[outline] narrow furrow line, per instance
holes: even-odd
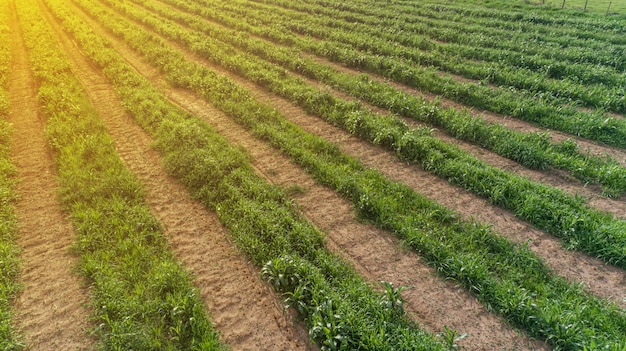
[[[23,249],[21,257],[22,263],[20,282],[24,286],[15,302],[17,328],[24,336],[24,341],[30,350],[92,350],[95,342],[86,332],[93,327],[89,319],[90,311],[86,308],[87,292],[72,268],[77,265],[78,257],[70,252],[70,247],[77,237],[58,200],[59,185],[55,177],[55,168],[44,135],[44,124],[39,113],[39,105],[36,95],[38,85],[31,74],[17,9],[17,1],[11,1],[11,22],[13,65],[9,78],[10,84],[9,92],[11,107],[8,120],[14,125],[13,158],[18,170],[16,213],[18,221],[18,242]]]
[[[282,116],[263,105],[250,98],[244,90],[207,69],[186,60],[182,54],[156,38],[105,10],[94,2],[80,0],[81,7],[95,17],[110,30],[123,37],[134,49],[141,53],[153,63],[167,72],[168,78],[177,84],[187,86],[201,94],[218,106],[263,137],[280,146],[283,151],[296,158],[308,167],[312,167],[321,180],[336,187],[353,199],[364,217],[374,220],[381,225],[397,232],[402,236],[408,228],[403,226],[417,224],[417,212],[410,214],[404,213],[418,204],[404,206],[397,201],[401,199],[417,199],[416,194],[409,191],[381,197],[379,190],[366,189],[377,184],[392,184],[382,178],[373,179],[375,172],[364,170],[355,160],[335,152],[332,145],[327,145],[323,140],[304,133],[295,126],[282,120]],[[469,287],[478,291],[483,299],[484,288],[497,295],[504,293],[508,298],[503,299],[510,302],[511,293],[524,300],[527,293],[526,287],[532,284],[539,284],[529,289],[539,292],[535,288],[541,291],[537,296],[534,291],[530,293],[534,302],[530,305],[514,307],[517,312],[520,307],[532,315],[527,321],[532,324],[539,320],[543,322],[561,320],[561,318],[574,318],[563,315],[548,318],[545,313],[551,314],[562,308],[554,309],[557,304],[568,310],[573,307],[583,314],[590,310],[585,307],[581,309],[582,299],[594,304],[599,303],[594,309],[605,303],[586,294],[573,285],[566,284],[560,278],[552,276],[537,258],[523,250],[509,249],[510,243],[494,236],[488,231],[479,231],[485,236],[470,245],[470,248],[484,240],[503,246],[490,248],[486,251],[498,256],[500,252],[515,252],[515,257],[509,257],[516,263],[507,264],[505,269],[497,269],[503,261],[493,262],[502,285],[491,278],[488,284]],[[617,329],[604,335],[603,340],[615,340],[621,344],[621,318],[619,313],[608,312],[601,315],[612,315],[613,322],[605,321],[609,324],[602,324],[601,328],[606,328],[614,324]],[[460,264],[472,271],[471,275],[478,272],[474,270],[488,260],[487,256],[472,258],[477,252],[461,254],[457,249],[454,260],[471,259],[471,267]],[[430,214],[436,217],[441,226],[446,221],[454,221],[451,213],[446,212],[440,206]],[[567,338],[554,344],[569,345],[576,343],[587,343],[580,334],[570,334]],[[413,238],[412,244],[431,242],[435,237],[427,235]],[[349,168],[354,178],[333,178],[337,174],[343,174]],[[507,277],[517,264],[530,275],[519,271],[512,277]],[[577,323],[596,322],[586,317],[578,317]],[[472,225],[458,223],[460,232]],[[329,166],[328,173],[319,169],[323,163]],[[507,288],[498,292],[490,290],[496,286]],[[452,234],[455,229],[450,228],[445,234]],[[440,266],[443,271],[453,266]],[[544,315],[537,320],[534,313]],[[431,250],[422,245],[420,250]],[[441,244],[443,236],[436,241]],[[507,306],[501,312],[509,311]],[[306,149],[315,147],[317,151]],[[437,230],[431,226],[429,230]],[[581,301],[581,305],[573,301]],[[170,58],[163,62],[164,57]],[[561,326],[555,326],[559,331]],[[521,283],[524,287],[516,286]],[[336,162],[336,166],[329,163]],[[454,269],[460,267],[455,264]],[[421,204],[426,205],[423,199]],[[434,265],[439,263],[431,261]],[[610,309],[609,304],[605,306]]]
[[[151,146],[153,140],[123,111],[119,98],[110,84],[79,52],[50,13],[46,10],[48,19],[70,57],[72,64],[98,113],[103,117],[121,158],[130,170],[136,174],[146,191],[146,201],[162,226],[171,248],[193,276],[194,285],[199,289],[224,343],[237,350],[261,350],[272,344],[272,350],[311,350],[304,326],[293,323],[293,313],[283,314],[278,297],[260,279],[258,273],[229,239],[230,233],[221,224],[215,213],[207,211],[201,204],[191,199],[186,189],[166,173],[162,166],[163,160]]]
[[[409,165],[392,157],[383,149],[359,140],[342,129],[330,125],[324,121],[308,114],[288,101],[264,90],[252,83],[222,68],[191,52],[174,42],[166,41],[184,55],[189,61],[203,65],[220,74],[228,77],[250,91],[255,98],[278,109],[288,119],[307,131],[339,145],[344,152],[362,161],[367,166],[378,170],[391,179],[408,185],[417,192],[463,215],[466,220],[476,219],[483,223],[490,223],[497,232],[518,243],[530,243],[529,248],[542,257],[555,272],[573,281],[581,281],[593,292],[626,307],[626,302],[623,295],[626,290],[626,281],[623,270],[615,267],[607,266],[600,260],[572,251],[564,249],[559,240],[521,221],[508,211],[500,209],[468,192],[462,191],[443,180],[415,166]],[[125,46],[121,42],[117,48]],[[115,38],[108,38],[112,43]]]

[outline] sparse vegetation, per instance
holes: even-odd
[[[7,120],[9,109],[8,84],[8,76],[11,65],[11,43],[8,22],[9,13],[7,0],[0,0],[0,350],[20,350],[22,346],[12,324],[13,309],[10,302],[17,294],[19,287],[17,281],[19,270],[19,248],[16,241],[17,226],[13,203],[16,195],[14,190],[16,170],[11,159],[12,131],[12,126]]]

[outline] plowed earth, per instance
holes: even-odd
[[[143,184],[151,210],[162,225],[174,253],[191,273],[224,343],[236,350],[313,350],[304,326],[291,310],[283,311],[280,299],[259,277],[259,272],[234,245],[216,215],[191,198],[181,184],[167,175],[157,152],[151,148],[151,139],[124,111],[114,90],[102,73],[89,62],[44,4],[40,1],[39,6],[59,43],[69,56],[72,68],[99,114],[103,117],[122,159]],[[409,316],[433,333],[443,332],[445,325],[469,336],[459,343],[469,350],[549,350],[548,344],[530,338],[490,312],[470,294],[450,281],[443,280],[413,252],[403,249],[400,241],[389,233],[358,220],[350,203],[330,189],[320,185],[299,166],[264,141],[259,140],[197,95],[168,85],[163,76],[122,41],[107,31],[68,0],[68,7],[103,37],[141,74],[152,82],[175,103],[209,123],[232,143],[245,148],[252,157],[255,170],[267,180],[288,189],[306,218],[326,233],[327,246],[348,261],[375,287],[381,279],[407,288],[403,294]],[[15,302],[16,326],[31,350],[90,350],[96,345],[87,332],[92,326],[87,305],[89,294],[72,268],[78,259],[69,250],[74,239],[71,225],[57,200],[53,161],[46,146],[36,98],[36,83],[31,75],[14,2],[10,10],[13,60],[9,87],[11,110],[9,117],[14,126],[14,161],[19,170],[17,213],[19,226],[19,243],[23,248],[21,281],[23,288]],[[557,274],[584,284],[591,292],[625,307],[626,278],[624,271],[579,253],[565,250],[559,240],[536,229],[507,212],[414,166],[406,165],[389,152],[361,141],[294,106],[289,102],[189,52],[175,43],[164,40],[185,54],[187,58],[228,76],[252,92],[257,99],[278,109],[284,116],[304,129],[338,145],[342,151],[357,158],[366,165],[461,214],[465,218],[490,223],[497,232],[516,242],[526,242]],[[604,198],[579,183],[550,172],[529,171],[484,149],[460,142],[461,147],[491,164],[590,198],[592,206],[626,218],[626,204]],[[483,117],[519,130],[534,131],[538,129],[523,122],[483,113]],[[624,151],[600,146],[581,140],[581,144],[595,154],[609,153],[622,162]],[[316,57],[319,62],[349,73],[358,73]],[[421,93],[396,84],[398,88],[417,95]],[[560,133],[552,133],[556,140],[567,137]],[[444,105],[460,107],[452,102],[443,101]]]

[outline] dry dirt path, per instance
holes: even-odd
[[[233,350],[311,350],[306,330],[300,323],[294,323],[293,313],[283,314],[279,299],[267,285],[260,280],[258,270],[249,263],[228,238],[230,234],[221,225],[215,213],[208,211],[199,203],[191,199],[185,188],[165,172],[158,152],[151,148],[152,139],[122,110],[118,96],[106,79],[81,53],[48,10],[46,15],[65,51],[70,55],[72,68],[85,88],[92,103],[98,112],[103,117],[120,155],[127,167],[137,175],[147,193],[147,202],[153,213],[162,225],[172,250],[194,277],[194,285],[200,289],[201,294],[223,342],[231,346]]]
[[[417,192],[459,213],[467,220],[475,218],[481,222],[491,224],[495,231],[515,242],[529,243],[529,248],[545,260],[548,266],[558,274],[574,282],[582,282],[592,293],[611,300],[621,306],[626,308],[626,273],[617,267],[605,265],[602,261],[578,252],[566,250],[558,238],[545,233],[518,219],[510,212],[492,205],[487,201],[457,187],[423,170],[419,166],[406,164],[384,149],[359,140],[341,129],[332,126],[319,118],[306,114],[303,110],[284,99],[266,91],[252,83],[227,71],[192,53],[176,43],[162,38],[166,42],[185,54],[188,60],[210,67],[217,72],[227,76],[246,88],[259,100],[278,109],[285,117],[307,131],[339,145],[342,151],[360,160],[367,166],[378,170],[390,179],[407,184]]]
[[[600,186],[587,186],[576,179],[566,171],[555,170],[539,171],[529,169],[512,160],[503,157],[489,150],[455,138],[439,130],[434,130],[434,136],[448,143],[456,145],[488,164],[535,181],[556,187],[572,195],[581,195],[586,198],[589,204],[593,207],[612,214],[617,217],[626,218],[626,202],[620,200],[608,198],[602,195],[602,190]],[[366,107],[382,115],[389,115],[389,111],[379,108],[357,99],[317,81],[288,70],[291,74],[300,78],[319,89],[345,100],[358,100]],[[414,127],[426,126],[409,118],[401,118],[408,124]],[[180,9],[159,1],[159,6],[172,11],[180,11]],[[265,42],[269,45],[277,45],[260,37],[251,35],[257,39]],[[224,28],[221,24],[206,19],[207,23]],[[146,11],[158,16],[158,12],[143,8]],[[325,62],[334,68],[339,70],[336,64]],[[357,71],[349,73],[356,75]]]
[[[431,268],[425,265],[415,253],[400,249],[400,241],[390,234],[358,221],[349,202],[339,197],[334,191],[319,185],[300,168],[265,143],[254,138],[250,133],[221,113],[201,98],[187,91],[169,87],[163,78],[123,43],[102,30],[94,21],[89,21],[99,34],[108,38],[116,49],[142,74],[149,77],[173,100],[212,125],[233,143],[243,146],[253,156],[255,169],[268,180],[287,188],[298,189],[293,197],[307,218],[327,233],[327,240],[329,248],[351,261],[358,271],[374,284],[383,280],[410,287],[404,294],[407,309],[412,316],[432,332],[441,332],[444,324],[470,336],[462,342],[467,348],[476,350],[511,349],[519,350],[540,349],[549,349],[545,344],[530,340],[508,326],[497,317],[487,311],[485,307],[463,289],[437,278]]]
[[[621,165],[626,167],[626,150],[614,147],[596,144],[592,141],[559,131],[542,128],[525,121],[508,116],[494,113],[489,111],[480,111],[449,99],[438,96],[434,94],[426,93],[412,87],[392,81],[388,79],[370,72],[362,72],[358,70],[346,67],[328,60],[324,58],[307,54],[305,56],[321,64],[327,65],[342,72],[352,74],[366,74],[377,81],[384,82],[391,85],[397,89],[416,96],[420,96],[429,101],[434,101],[438,99],[443,107],[461,110],[465,109],[469,111],[471,115],[482,118],[491,123],[496,123],[521,132],[549,132],[554,141],[561,142],[567,139],[575,140],[579,144],[580,150],[594,156],[604,157],[607,155],[618,161]]]
[[[542,171],[530,169],[514,161],[499,155],[489,150],[471,143],[457,139],[436,128],[433,132],[433,136],[447,143],[457,146],[487,164],[501,169],[510,173],[524,177],[536,182],[552,186],[561,190],[573,196],[579,195],[584,197],[590,206],[599,210],[609,213],[618,218],[626,218],[626,202],[620,199],[609,198],[602,195],[602,188],[598,185],[590,185],[584,184],[566,171],[555,169],[550,169]],[[391,116],[389,111],[372,105],[326,85],[319,81],[315,81],[294,72],[290,73],[306,81],[310,84],[339,98],[349,101],[358,101],[365,107],[381,115]],[[401,116],[396,116],[413,128],[428,127],[429,125]]]
[[[24,285],[15,302],[15,318],[17,330],[23,335],[30,350],[89,350],[94,348],[94,340],[88,337],[87,330],[92,327],[89,319],[90,313],[86,307],[87,293],[80,280],[72,270],[78,258],[68,251],[75,238],[72,227],[61,207],[57,198],[58,185],[55,177],[53,161],[43,134],[44,123],[38,112],[38,104],[36,96],[36,84],[30,70],[19,21],[16,11],[17,1],[12,1],[10,20],[13,64],[9,78],[9,93],[11,108],[8,118],[14,127],[13,159],[19,171],[16,192],[19,198],[16,204],[16,211],[18,222],[18,243],[23,249],[20,283]]]

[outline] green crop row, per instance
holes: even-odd
[[[319,25],[330,20],[295,20],[287,12],[272,8],[261,10],[255,10],[245,3],[233,10],[233,5],[221,5],[230,9],[239,17],[269,26],[279,26],[283,31],[314,36],[323,42],[315,42],[316,46],[327,45],[340,49],[344,46],[373,55],[379,55],[388,60],[403,61],[422,66],[433,67],[474,79],[481,79],[481,84],[492,83],[504,86],[496,88],[479,86],[481,99],[492,90],[496,93],[508,94],[510,98],[533,100],[549,105],[568,103],[582,104],[590,107],[606,109],[617,112],[626,112],[624,84],[626,80],[621,72],[610,69],[603,69],[593,66],[568,63],[551,59],[542,61],[535,71],[513,67],[516,60],[513,54],[503,54],[501,50],[494,51],[492,56],[495,62],[489,63],[474,62],[472,58],[463,59],[458,56],[458,52],[448,53],[443,49],[451,44],[430,43],[429,46],[441,48],[436,52],[431,53],[398,45],[393,38],[402,37],[402,33],[383,34],[387,23],[380,23],[381,28],[372,28],[365,32],[369,25],[363,25],[356,29],[357,25],[350,22],[348,29],[339,29],[337,22]],[[518,57],[517,61],[527,62],[531,61],[525,54],[523,58]],[[307,50],[319,53],[321,49],[308,48]],[[485,52],[472,47],[471,52]],[[416,35],[408,35],[410,41]],[[547,79],[556,77],[562,80]],[[467,99],[464,103],[472,103]],[[516,89],[513,94],[511,87]],[[245,9],[244,15],[240,9]],[[427,85],[420,88],[427,89]]]
[[[478,1],[470,1],[465,4],[445,5],[434,2],[429,3],[431,8],[441,12],[457,13],[466,16],[507,21],[525,20],[548,27],[558,27],[575,28],[582,35],[587,32],[586,38],[593,38],[598,36],[611,38],[610,42],[616,42],[622,44],[626,43],[626,39],[620,36],[626,29],[626,18],[622,16],[608,18],[604,16],[582,13],[577,11],[568,13],[564,16],[564,11],[548,7],[538,8],[534,5],[517,2],[512,6],[511,2],[501,1],[494,1],[490,3]],[[408,1],[400,1],[399,3],[410,5]],[[487,6],[474,6],[481,3]]]
[[[290,21],[281,25],[301,33],[309,33],[317,37],[328,36],[328,28],[341,28],[343,32],[353,36],[356,31],[366,32],[368,37],[373,37],[428,51],[434,51],[435,64],[446,66],[439,56],[443,55],[456,62],[463,58],[466,65],[476,66],[470,70],[458,64],[450,66],[460,74],[467,74],[471,78],[480,78],[479,73],[496,83],[504,82],[510,78],[492,70],[515,67],[530,69],[550,78],[570,78],[576,83],[598,84],[595,89],[601,89],[603,84],[619,88],[624,79],[622,72],[626,60],[623,56],[623,47],[602,42],[579,41],[574,47],[575,39],[563,40],[568,33],[540,35],[535,27],[524,30],[523,22],[514,28],[505,30],[490,30],[485,23],[465,23],[465,18],[454,18],[446,20],[435,20],[427,16],[437,12],[418,8],[419,4],[412,4],[409,10],[383,10],[379,4],[366,6],[334,2],[341,10],[335,6],[308,4],[304,2],[293,3],[287,0],[275,0],[270,2],[264,1],[262,6],[253,1],[238,2],[252,14],[258,11],[273,15],[280,11],[282,17],[291,17]],[[233,3],[219,5],[220,11],[229,11],[245,16]],[[493,63],[484,70],[470,60],[485,60]],[[519,81],[521,88],[531,82],[517,74],[512,82]],[[420,15],[413,21],[409,18],[402,20],[409,12],[413,16],[417,11]],[[414,56],[426,63],[427,55]],[[557,43],[550,42],[555,35],[561,40]],[[254,18],[266,22],[268,17]],[[294,19],[306,22],[293,23]],[[343,38],[335,35],[338,41]],[[306,25],[312,21],[315,25]],[[559,83],[552,83],[557,88]]]
[[[552,104],[539,97],[529,96],[507,89],[493,90],[489,87],[477,84],[461,83],[449,77],[442,77],[434,70],[417,67],[394,58],[375,55],[362,52],[346,44],[323,41],[307,40],[301,39],[294,41],[300,49],[358,69],[363,69],[422,90],[443,96],[475,108],[508,115],[546,127],[615,146],[626,147],[626,121],[618,118],[608,117],[600,111],[582,112],[573,107],[565,107],[559,104]],[[208,7],[212,7],[211,1],[199,1]],[[280,30],[269,31],[264,29],[263,32],[272,33],[281,33]],[[243,22],[247,20],[246,15],[236,19]]]
[[[114,51],[66,8],[63,1],[49,0],[49,4],[67,29],[72,33],[85,53],[100,67],[114,85],[126,109],[155,139],[157,149],[164,154],[166,168],[186,185],[194,195],[208,207],[217,211],[221,221],[230,229],[237,245],[246,253],[257,266],[265,265],[262,274],[277,290],[286,294],[308,323],[310,337],[325,350],[347,349],[414,350],[442,350],[442,345],[403,317],[403,311],[394,289],[384,294],[376,293],[344,263],[324,249],[322,235],[296,211],[291,203],[280,189],[267,183],[254,173],[245,153],[234,147],[207,125],[170,102],[141,77]],[[141,41],[140,33],[128,32],[129,36]],[[297,280],[289,274],[297,267]]]
[[[19,274],[19,255],[20,249],[16,242],[17,229],[16,216],[14,211],[15,189],[15,177],[17,172],[11,160],[12,126],[7,120],[9,109],[8,84],[8,76],[11,65],[11,45],[9,23],[9,4],[7,0],[0,0],[0,349],[9,351],[14,350],[20,350],[23,346],[20,342],[17,334],[12,325],[13,315],[12,300],[16,295],[19,289],[17,278]]]
[[[621,310],[610,303],[589,295],[579,286],[552,275],[540,259],[524,246],[512,244],[484,226],[459,220],[458,215],[415,193],[405,185],[387,180],[375,171],[367,169],[356,160],[339,152],[336,147],[290,123],[274,109],[258,102],[246,91],[231,81],[203,66],[186,61],[183,55],[150,33],[127,21],[91,0],[78,0],[77,3],[103,26],[125,40],[127,44],[163,71],[174,84],[193,90],[257,136],[279,148],[323,184],[328,185],[350,200],[362,218],[390,231],[404,239],[407,245],[418,252],[446,278],[456,280],[474,294],[492,310],[530,333],[564,349],[582,348],[593,344],[616,350],[626,347],[626,319]],[[276,287],[290,291],[289,303],[304,311],[309,311],[311,307],[301,305],[301,299],[316,295],[308,289],[319,285],[311,282],[311,276],[324,275],[302,266],[301,259],[282,256],[265,265],[263,272]],[[406,146],[413,140],[427,146],[431,142],[428,136],[414,132],[405,134]],[[367,131],[366,120],[354,120],[357,131]],[[336,304],[323,303],[316,308],[335,310]],[[433,165],[443,160],[443,154],[434,154]],[[206,189],[208,196],[220,196],[213,191]],[[387,288],[387,295],[395,295],[393,288]],[[217,211],[222,215],[227,212],[220,206]],[[239,217],[233,224],[244,225]]]
[[[322,40],[346,44],[358,50],[388,57],[395,57],[422,66],[431,67],[471,79],[480,80],[482,84],[492,84],[520,89],[528,95],[535,95],[553,103],[574,103],[594,108],[602,108],[621,113],[626,112],[625,90],[626,78],[622,73],[612,69],[603,69],[585,64],[558,61],[553,58],[545,59],[534,58],[526,53],[520,54],[499,49],[490,49],[474,47],[463,47],[452,44],[435,42],[416,34],[405,34],[401,31],[386,32],[389,24],[381,19],[376,23],[364,24],[347,20],[334,19],[346,17],[326,7],[314,8],[313,12],[324,16],[308,16],[296,11],[284,9],[280,7],[256,6],[254,2],[246,1],[220,7],[220,11],[227,7],[232,13],[267,26],[278,26],[295,33],[313,36]],[[286,1],[279,1],[299,8],[306,7],[302,4]],[[248,13],[232,12],[237,8],[247,9]],[[556,49],[550,48],[548,52],[552,53]],[[350,13],[350,18],[358,15]],[[427,28],[436,28],[434,24]]]
[[[419,23],[436,24],[432,35],[445,34],[458,33],[449,39],[461,38],[465,41],[473,41],[467,36],[482,33],[478,28],[483,28],[485,35],[489,38],[496,38],[499,33],[505,35],[503,39],[512,38],[525,40],[535,38],[540,40],[539,45],[544,42],[557,43],[566,48],[573,46],[585,47],[589,44],[595,45],[601,42],[608,46],[625,44],[625,40],[619,34],[623,25],[611,19],[603,18],[594,22],[588,15],[585,21],[588,26],[584,28],[577,28],[576,24],[566,22],[573,19],[560,13],[556,16],[538,11],[518,11],[502,11],[496,6],[483,6],[468,2],[466,6],[453,6],[432,1],[414,2],[395,2],[386,6],[368,0],[345,3],[334,1],[308,1],[303,2],[317,5],[322,4],[328,8],[371,16],[370,18],[393,20],[397,23],[421,27]],[[468,27],[469,31],[464,33],[459,33],[459,28]],[[488,40],[494,47],[498,47],[498,43]],[[431,23],[428,19],[436,21]]]
[[[66,57],[50,33],[50,28],[41,15],[35,1],[19,1],[18,8],[33,73],[38,83],[38,97],[46,122],[45,133],[54,154],[59,177],[61,202],[70,215],[78,236],[76,248],[81,255],[80,270],[89,280],[95,324],[94,332],[99,336],[101,348],[107,350],[219,350],[218,334],[212,327],[198,292],[191,284],[191,278],[176,261],[170,252],[159,225],[144,202],[144,194],[138,181],[127,169],[119,157],[102,121],[93,108],[79,82],[73,74]]]
[[[475,1],[460,2],[444,4],[436,1],[424,1],[417,5],[428,10],[429,17],[447,20],[458,19],[461,25],[475,23],[485,24],[486,29],[495,28],[505,30],[519,30],[521,25],[521,29],[531,35],[535,33],[549,35],[553,33],[555,37],[547,39],[552,41],[567,44],[561,34],[571,34],[580,39],[592,41],[596,40],[619,45],[626,44],[626,40],[620,35],[626,28],[626,22],[623,17],[614,17],[610,18],[577,12],[568,13],[544,7],[540,8],[519,2],[493,1],[487,2],[479,0]],[[413,1],[395,1],[382,12],[379,6],[372,6],[376,1],[365,0],[343,3],[335,1],[315,0],[306,0],[306,2],[318,4],[358,13],[373,13],[376,17],[385,14],[402,13],[401,18],[407,22],[419,22],[420,18],[414,18],[413,14],[417,4]]]
[[[465,112],[458,112],[453,109],[443,109],[436,103],[430,103],[419,97],[403,92],[365,76],[354,77],[300,56],[292,50],[272,45],[264,41],[251,38],[235,30],[225,29],[204,21],[215,9],[179,0],[162,0],[182,10],[197,14],[193,16],[183,12],[173,12],[167,8],[150,1],[138,1],[146,8],[162,16],[187,26],[208,36],[234,46],[290,70],[323,82],[370,103],[403,116],[441,128],[454,137],[471,142],[517,162],[529,168],[544,169],[549,166],[570,171],[576,177],[584,182],[601,184],[606,195],[618,197],[626,191],[626,171],[617,161],[589,156],[578,152],[576,143],[570,140],[557,144],[550,142],[548,135],[543,133],[523,133],[495,124],[490,124]],[[142,21],[149,21],[148,16],[142,16]]]
[[[422,165],[424,169],[489,200],[500,207],[510,210],[517,216],[552,234],[562,238],[570,248],[589,253],[619,267],[626,267],[626,221],[615,219],[609,214],[588,208],[581,198],[570,196],[559,190],[498,169],[483,162],[454,145],[448,144],[430,136],[430,131],[425,129],[412,129],[398,119],[385,117],[366,110],[358,103],[346,102],[306,85],[302,80],[290,78],[282,69],[274,69],[272,65],[223,45],[209,37],[193,33],[163,19],[154,19],[140,11],[135,12],[125,3],[106,0],[100,0],[125,10],[128,16],[132,16],[198,53],[248,79],[290,99],[304,108],[307,112],[315,114],[359,137],[374,144],[380,145],[394,152],[405,161]],[[171,72],[166,60],[159,59],[160,68]]]

